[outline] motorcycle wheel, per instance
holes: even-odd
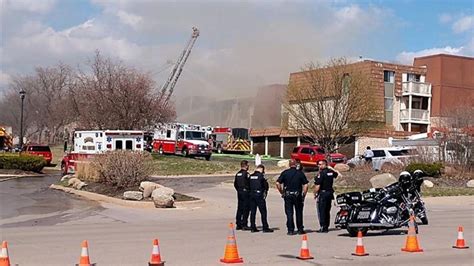
[[[368,228],[361,228],[347,227],[346,229],[350,236],[353,237],[357,237],[358,232],[359,230],[361,231],[363,236],[365,236],[367,234],[368,230]]]
[[[428,219],[425,215],[425,217],[421,218],[420,219],[423,225],[428,225]]]

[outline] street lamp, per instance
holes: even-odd
[[[24,100],[26,92],[25,93],[24,89],[21,89],[19,93],[20,94],[21,102],[21,107],[20,124],[20,140],[19,144],[21,151],[23,147],[23,118]]]

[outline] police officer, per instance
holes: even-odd
[[[334,179],[338,176],[337,172],[333,170],[328,168],[327,160],[322,160],[318,162],[319,169],[319,173],[315,178],[314,195],[317,200],[317,206],[320,225],[320,229],[316,232],[323,233],[327,233],[329,228],[330,220],[330,211],[334,193],[333,184]]]
[[[259,231],[256,226],[256,212],[258,207],[261,215],[263,231],[265,233],[270,233],[274,231],[269,227],[267,220],[267,212],[266,203],[265,199],[269,189],[269,185],[264,176],[264,166],[260,164],[257,167],[254,173],[250,177],[249,183],[250,191],[250,204],[251,212],[250,216],[251,230],[252,233]]]
[[[247,224],[249,215],[250,208],[249,189],[249,176],[248,171],[249,165],[247,160],[242,160],[240,166],[241,164],[241,170],[235,175],[234,186],[237,192],[238,203],[237,207],[236,218],[236,230],[250,230]]]
[[[281,173],[277,181],[276,186],[283,198],[285,203],[285,213],[287,217],[286,225],[288,230],[286,235],[296,235],[293,215],[295,211],[296,214],[296,223],[298,230],[298,234],[305,234],[303,223],[303,214],[304,200],[308,190],[308,180],[302,171],[298,170],[296,161],[292,159],[290,161],[290,168]]]

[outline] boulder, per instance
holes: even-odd
[[[146,198],[150,197],[151,196],[153,191],[158,188],[163,186],[156,183],[148,181],[144,181],[140,183],[139,191],[142,191],[143,193],[143,197]]]
[[[434,183],[428,180],[424,180],[423,182],[423,186],[427,188],[432,188],[434,187]]]
[[[156,208],[170,208],[174,206],[174,197],[173,199],[174,190],[166,187],[160,186],[160,187],[154,190],[152,194],[152,197]]]
[[[340,172],[345,172],[350,171],[350,169],[349,165],[341,163],[337,164],[334,166],[334,170],[335,169]]]
[[[289,160],[281,160],[277,162],[277,166],[281,168],[289,168]]]
[[[86,186],[88,185],[84,182],[80,181],[80,182],[74,184],[73,187],[77,189],[77,190],[81,190],[84,186]]]
[[[74,177],[74,175],[64,175],[61,179],[60,181],[62,182],[66,180]]]
[[[390,184],[397,182],[397,180],[392,174],[388,173],[386,173],[382,174],[376,175],[370,179],[370,182],[373,188],[382,188]]]
[[[125,191],[123,194],[123,198],[127,200],[134,200],[138,201],[143,199],[143,193],[140,191]]]
[[[73,177],[74,178],[70,178],[68,181],[68,186],[76,187],[74,186],[82,181],[77,178]]]
[[[469,180],[466,185],[466,186],[470,188],[474,188],[474,179],[471,179],[473,180]]]

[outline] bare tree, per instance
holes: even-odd
[[[142,73],[132,68],[126,66],[121,62],[102,57],[98,51],[95,56],[91,62],[89,62],[87,72],[79,70],[77,76],[75,83],[70,92],[71,105],[78,118],[79,125],[86,128],[107,129],[143,129],[160,122],[166,122],[175,117],[174,105],[161,95],[150,75],[146,73]]]
[[[376,125],[382,114],[378,110],[373,98],[373,90],[369,78],[363,73],[348,63],[344,58],[330,60],[325,65],[312,63],[303,69],[300,76],[290,81],[284,106],[288,116],[289,127],[296,130],[303,135],[322,146],[328,154],[335,150],[337,146],[347,143],[353,137]]]

